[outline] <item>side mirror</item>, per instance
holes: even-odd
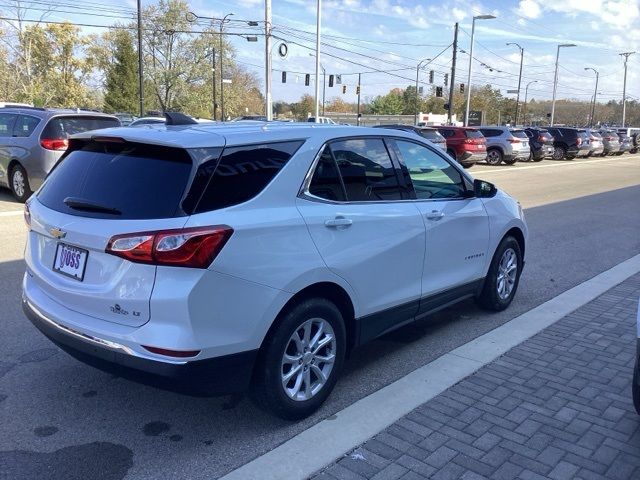
[[[489,182],[477,179],[474,179],[474,195],[478,198],[491,198],[495,196],[497,192],[495,185]]]

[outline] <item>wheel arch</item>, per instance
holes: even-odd
[[[503,236],[500,242],[500,244],[505,237],[511,236],[515,238],[518,243],[520,247],[521,253],[523,259],[525,256],[525,249],[526,245],[524,233],[522,231],[519,227],[513,227],[507,231]]]
[[[357,339],[357,335],[354,304],[348,292],[341,286],[336,283],[328,281],[321,281],[307,286],[292,296],[281,309],[265,335],[260,348],[261,350],[265,343],[279,325],[282,317],[292,307],[305,299],[316,298],[324,298],[334,303],[341,313],[344,321],[347,338],[347,353],[356,345]]]

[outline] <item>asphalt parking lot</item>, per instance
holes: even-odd
[[[19,301],[25,231],[19,204],[12,201],[7,191],[0,191],[1,250],[0,255],[1,352],[0,361],[0,464],[24,475],[11,478],[88,478],[103,479],[216,478],[267,451],[311,425],[445,353],[640,252],[640,155],[623,156],[558,162],[548,161],[493,167],[478,164],[470,172],[476,177],[493,182],[522,201],[531,233],[526,256],[527,263],[515,301],[508,310],[499,314],[486,314],[468,302],[442,312],[424,322],[401,329],[356,351],[348,362],[342,378],[326,405],[315,416],[295,424],[272,418],[258,410],[245,397],[209,399],[191,398],[138,385],[84,366],[56,349],[23,318]]]

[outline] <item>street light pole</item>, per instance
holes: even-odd
[[[271,0],[265,0],[265,114],[268,121],[272,121],[272,68],[271,45],[272,37],[271,39],[272,27],[272,15]]]
[[[471,90],[471,76],[472,72],[473,52],[474,41],[475,27],[475,21],[485,19],[493,19],[497,17],[490,15],[479,15],[473,17],[471,38],[469,58],[469,65],[467,87],[467,98],[465,111],[465,115],[464,126],[468,126],[468,121],[470,108]]]
[[[529,82],[526,86],[525,91],[525,96],[523,108],[523,125],[527,124],[526,123],[526,110],[528,94],[528,89],[531,84],[539,82],[537,81],[539,80],[534,80]]]
[[[594,93],[593,97],[593,101],[591,106],[591,110],[589,118],[589,126],[592,127],[594,123],[595,107],[597,96],[598,85],[599,77],[599,73],[596,69],[589,67],[585,67],[584,69],[585,71],[590,70],[594,71],[596,74],[596,80]]]
[[[636,52],[627,52],[619,54],[624,57],[624,71],[623,94],[623,99],[622,122],[622,127],[626,126],[625,125],[626,115],[626,90],[627,68],[627,62],[629,56]]]
[[[524,48],[519,45],[519,44],[514,42],[510,42],[505,45],[514,45],[518,47],[520,51],[520,57],[521,55],[519,74],[518,86],[516,104],[515,121],[515,125],[518,126],[519,103],[519,98],[521,87],[522,74],[523,64],[523,60]]]
[[[555,108],[557,88],[558,76],[559,55],[560,48],[567,47],[575,47],[575,44],[559,44],[557,47],[557,52],[555,65],[555,69],[553,89],[552,109],[551,113],[550,126],[554,126],[555,114]]]
[[[316,37],[316,54],[315,77],[315,122],[319,124],[319,100],[320,86],[319,82],[320,62],[320,48],[321,26],[321,11],[322,9],[321,0],[317,0],[317,14]]]
[[[420,61],[417,66],[416,70],[415,99],[414,124],[415,125],[417,125],[418,107],[419,94],[418,93],[419,75],[419,71],[421,67],[422,67],[424,62],[429,62],[432,60],[429,58]]]
[[[212,98],[213,118],[215,122],[217,115],[217,109],[218,105],[216,99],[216,51],[215,47],[212,47]]]
[[[325,100],[326,80],[326,72],[325,68],[324,68],[321,63],[321,67],[323,74],[323,83],[322,102],[322,114],[324,117],[325,113]]]
[[[223,61],[223,27],[228,17],[234,15],[233,13],[229,13],[224,16],[220,23],[219,38],[220,36],[220,51],[219,53],[220,57],[219,61],[220,67],[220,79],[221,101],[221,121],[224,122],[225,120],[224,92],[224,84]]]
[[[144,94],[143,71],[143,62],[142,39],[142,30],[141,7],[141,0],[137,0],[137,29],[138,51],[138,60],[139,100],[139,109],[140,117],[144,117]]]

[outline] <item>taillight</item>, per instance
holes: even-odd
[[[513,143],[520,143],[521,141],[520,139],[516,138],[512,138],[508,139],[508,142]]]
[[[581,145],[582,141],[582,138],[581,137],[577,137],[576,143],[578,146]]]
[[[40,143],[43,148],[50,150],[58,151],[62,151],[67,150],[69,144],[68,139],[40,139]]]
[[[31,217],[29,205],[29,201],[25,202],[24,211],[24,219],[27,226],[30,230],[31,224]]]
[[[133,262],[156,265],[188,267],[193,268],[207,268],[217,256],[233,233],[233,229],[225,225],[218,226],[198,227],[181,229],[145,232],[117,235],[111,238],[105,251]]]

